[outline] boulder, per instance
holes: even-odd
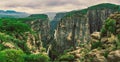
[[[119,62],[120,60],[120,50],[115,50],[117,51],[113,51],[108,54],[108,61],[111,62]]]

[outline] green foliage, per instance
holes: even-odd
[[[107,50],[105,53],[104,51],[104,57],[107,58],[109,53]]]
[[[73,55],[69,54],[65,54],[65,55],[60,56],[59,60],[62,61],[74,61],[74,57],[75,58]]]
[[[103,26],[101,30],[101,35],[103,35],[107,34],[107,31],[112,33],[115,34],[116,28],[115,29],[116,23],[116,21],[112,19],[107,19],[105,22],[104,28]]]
[[[115,29],[116,21],[112,19],[107,19],[105,22],[105,26],[106,30],[110,31],[110,32],[115,34]]]
[[[22,32],[25,32],[30,31],[30,27],[26,24],[22,23],[18,21],[6,20],[4,20],[0,22],[1,23],[0,26],[0,31],[3,32],[20,32],[18,33]]]
[[[119,9],[119,6],[114,4],[108,3],[104,3],[96,5],[95,5],[88,8],[89,9],[107,9],[105,8],[117,10]]]
[[[118,40],[116,41],[117,47],[117,49],[120,49],[120,34],[117,35]]]
[[[4,33],[0,33],[0,38],[1,42],[0,46],[0,50],[2,50],[6,49],[2,43],[5,42],[11,42],[15,44],[13,45],[17,46],[15,47],[19,49],[20,48],[26,53],[30,53],[29,50],[29,49],[26,44],[25,41],[22,40],[22,41],[11,36]]]
[[[36,19],[40,19],[44,20],[48,19],[48,16],[44,14],[33,14],[28,17],[30,18]]]
[[[71,17],[73,15],[79,15],[80,16],[82,14],[86,14],[88,10],[89,9],[81,9],[83,10],[72,11],[67,13],[65,17]]]
[[[25,57],[25,61],[28,62],[49,62],[49,58],[50,59],[47,55],[43,54],[32,54],[30,55],[26,55]]]
[[[101,36],[105,35],[106,33],[107,35],[107,30],[103,27],[101,30]]]
[[[41,48],[41,52],[46,52],[46,48]]]
[[[0,51],[5,49],[6,47],[2,44],[0,44]]]
[[[4,33],[0,33],[0,39],[2,44],[3,40],[5,42],[9,41],[13,38],[11,36],[7,35]]]
[[[23,58],[24,54],[23,51],[19,50],[11,49],[5,49],[7,50],[0,51],[0,62],[24,62],[24,56]]]
[[[97,41],[99,42],[94,42],[91,47],[91,49],[94,49],[102,46],[102,45],[101,41]]]
[[[119,42],[120,40],[120,34],[117,35]]]
[[[86,14],[88,10],[93,10],[100,9],[98,10],[107,9],[114,9],[114,11],[120,11],[119,5],[117,5],[109,3],[104,3],[100,4],[88,7],[88,8],[80,10],[76,10],[69,12],[68,11],[65,17],[70,17],[75,14],[82,14],[82,15]]]

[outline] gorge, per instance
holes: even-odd
[[[43,58],[43,62],[57,61],[80,62],[114,62],[112,61],[119,62],[120,60],[120,12],[119,14],[120,9],[120,5],[117,5],[109,3],[104,3],[96,5],[80,10],[76,10],[74,11],[57,13],[53,20],[51,22],[49,19],[48,15],[44,14],[33,14],[27,17],[23,18],[1,18],[0,27],[0,52],[1,55],[3,51],[4,52],[5,49],[11,49],[22,50],[25,54],[26,55],[24,60],[27,62],[38,62],[40,61],[36,59],[40,59],[42,60]],[[40,58],[37,58],[33,59],[34,55],[38,56],[37,55],[38,54],[43,54],[42,59],[41,58],[41,56],[39,56]],[[0,55],[0,59],[2,56]],[[0,62],[2,61],[1,59]],[[32,56],[33,54],[33,58]]]

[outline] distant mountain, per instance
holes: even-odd
[[[22,12],[17,12],[13,10],[5,10],[7,11],[3,10],[0,10],[0,18],[21,18],[28,17],[30,15],[28,13]]]

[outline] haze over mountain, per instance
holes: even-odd
[[[28,13],[22,12],[17,12],[13,10],[5,10],[7,11],[3,10],[0,10],[0,18],[6,17],[10,17],[11,19],[11,17],[15,18],[19,18],[28,17],[30,15]]]
[[[51,22],[53,20],[56,14],[56,12],[48,12],[44,14],[47,14]]]

